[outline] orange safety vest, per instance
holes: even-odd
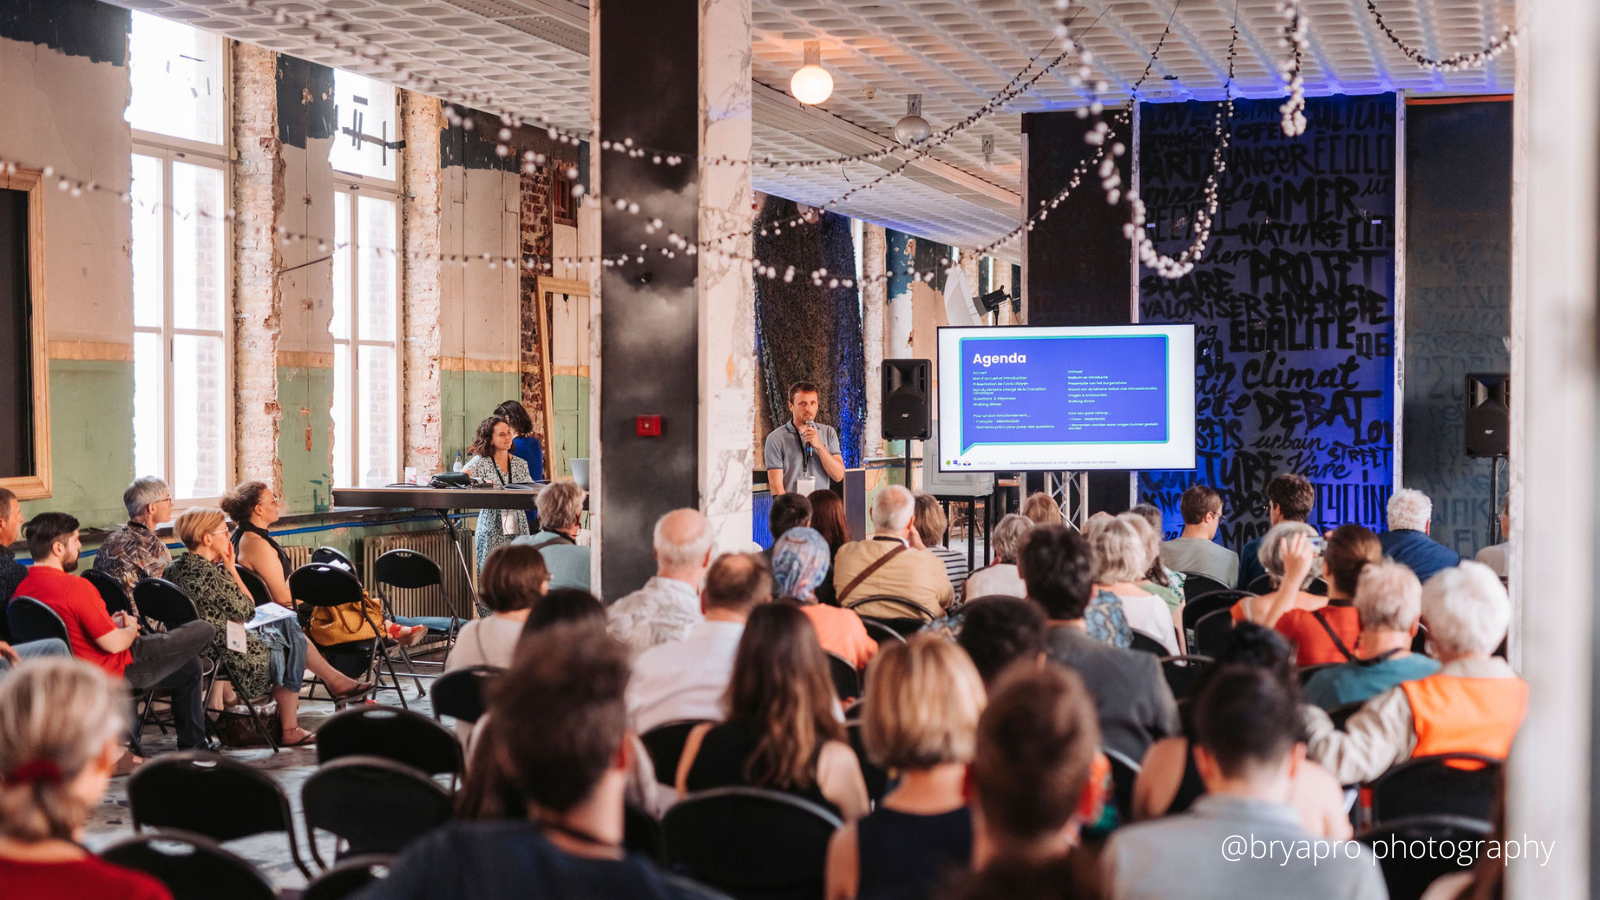
[[[1475,678],[1436,674],[1422,679],[1404,682],[1400,686],[1410,702],[1417,741],[1412,757],[1418,757],[1457,752],[1477,753],[1504,759],[1507,755],[1527,708],[1527,684],[1520,678]]]

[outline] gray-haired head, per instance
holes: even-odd
[[[698,510],[691,508],[681,508],[666,513],[657,520],[653,533],[653,547],[660,571],[676,571],[694,568],[704,569],[710,565],[710,554],[717,539],[710,520]]]
[[[158,502],[171,499],[170,489],[165,481],[155,476],[144,476],[133,481],[125,491],[123,497],[125,508],[130,519],[139,519],[145,516],[151,506]]]
[[[1316,529],[1304,522],[1286,520],[1271,528],[1263,537],[1259,546],[1258,559],[1264,569],[1272,578],[1274,585],[1280,584],[1285,572],[1285,562],[1283,556],[1283,544],[1293,535],[1300,534],[1312,539],[1317,536]],[[1308,589],[1314,580],[1322,575],[1323,562],[1319,554],[1313,561],[1311,568],[1299,588],[1302,592]]]
[[[1429,641],[1440,660],[1444,661],[1473,654],[1490,654],[1506,636],[1511,618],[1511,605],[1505,587],[1491,569],[1480,563],[1465,561],[1455,567],[1443,570],[1431,577],[1423,587],[1421,596],[1422,618],[1428,629]]]
[[[573,482],[558,481],[548,485],[541,490],[536,501],[541,528],[560,531],[577,526],[581,517],[585,491]]]
[[[1433,510],[1431,500],[1422,492],[1414,489],[1402,488],[1393,493],[1387,503],[1386,512],[1387,524],[1390,529],[1405,529],[1419,531],[1427,531]]]
[[[1005,515],[995,526],[992,541],[996,563],[1015,563],[1020,553],[1021,547],[1034,523],[1031,519],[1018,513]]]

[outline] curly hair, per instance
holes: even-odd
[[[221,502],[221,508],[235,524],[247,523],[260,501],[261,496],[270,489],[266,481],[252,480],[240,484],[226,497]]]
[[[495,426],[504,423],[515,432],[516,428],[504,417],[497,415],[492,415],[482,421],[477,427],[474,439],[468,449],[469,456],[490,457],[493,452],[492,442]]]

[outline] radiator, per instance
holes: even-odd
[[[291,572],[310,563],[313,548],[306,546],[299,546],[287,545],[282,547],[289,559]]]
[[[368,592],[376,596],[379,588],[373,575],[377,558],[390,550],[407,549],[420,553],[439,565],[443,576],[443,588],[455,605],[456,614],[465,619],[474,618],[474,591],[453,549],[447,532],[440,530],[385,534],[365,537],[362,541],[362,581]],[[389,602],[394,614],[401,616],[451,616],[451,610],[436,588],[402,589],[383,587],[383,595]],[[471,560],[471,545],[462,550]]]

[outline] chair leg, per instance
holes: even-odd
[[[242,692],[237,692],[240,698],[249,711],[253,723],[274,754],[278,753],[280,749],[277,742],[272,736],[270,728],[251,699]],[[230,663],[224,663],[229,681],[236,686],[240,683]],[[229,715],[224,709],[223,715]]]
[[[383,643],[383,634],[371,620],[363,608],[362,612],[363,618],[375,636],[374,643],[374,664],[378,655],[381,656],[396,690],[403,708],[409,710],[403,686],[400,682],[387,649]]]

